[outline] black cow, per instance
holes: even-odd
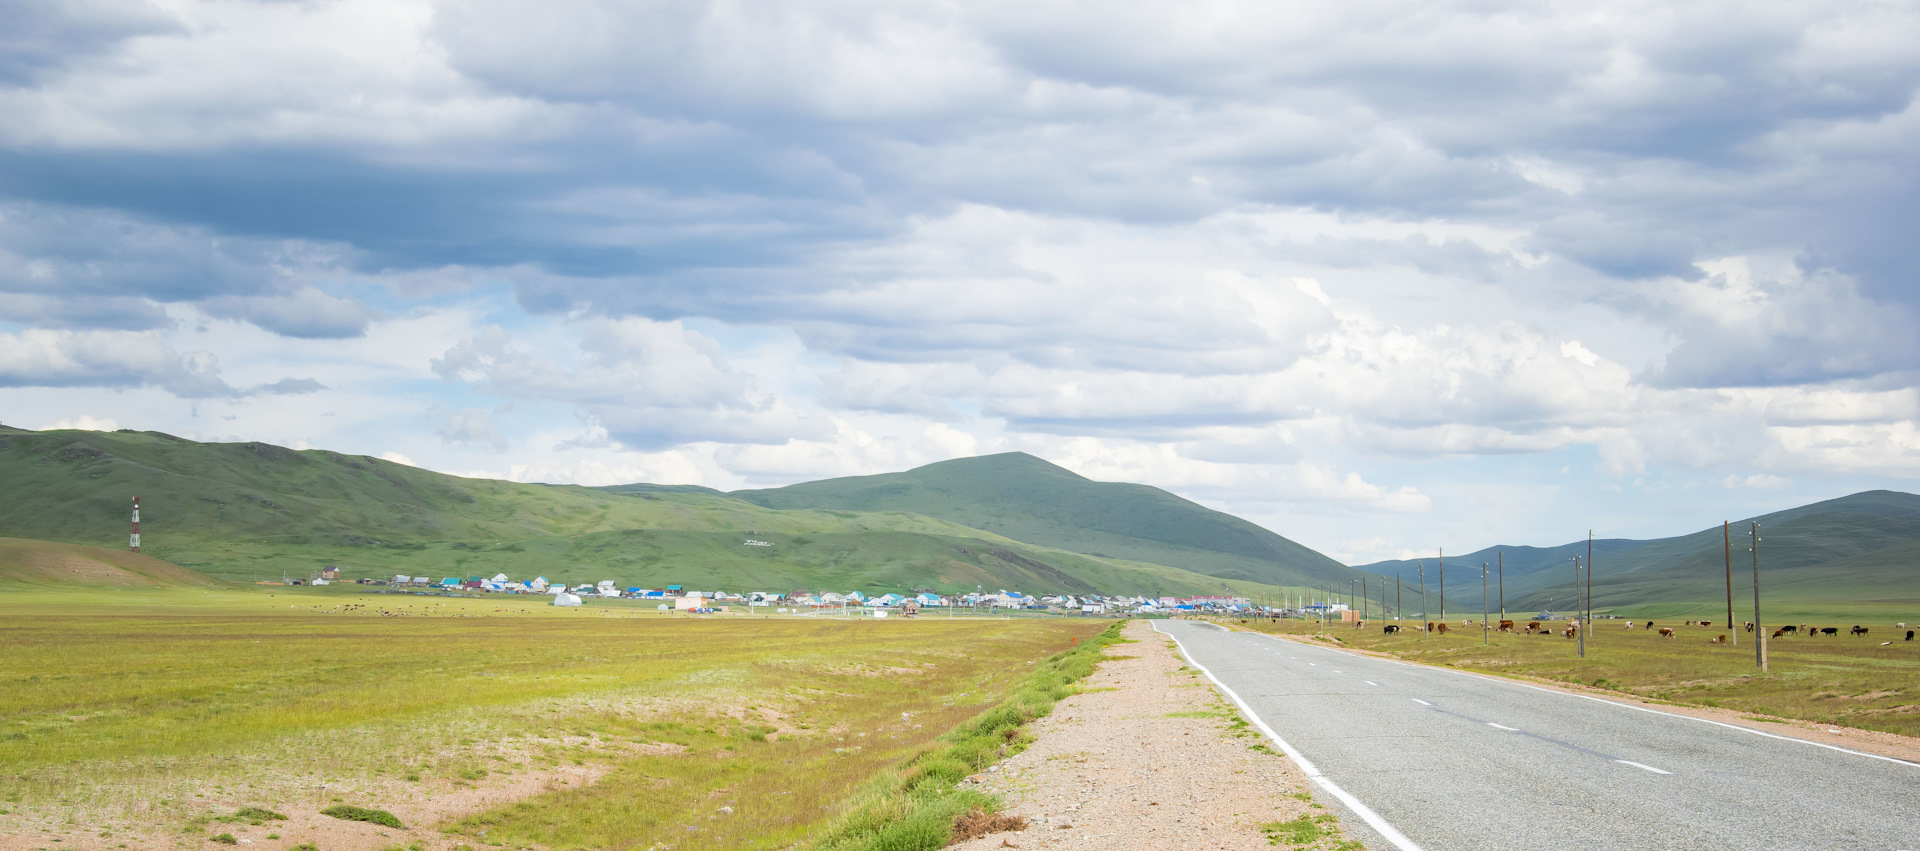
[[[1856,625],[1850,630],[1850,635],[1859,636],[1868,634],[1869,630],[1867,627]]]
[[[1390,635],[1399,633],[1401,629],[1400,625],[1392,624],[1388,624],[1383,627],[1383,632]]]
[[[1915,630],[1906,630],[1905,640],[1910,642],[1914,640],[1915,634]]]
[[[1825,628],[1820,628],[1816,631],[1820,634],[1830,636],[1837,636],[1838,632],[1838,629],[1833,627],[1827,627]]]

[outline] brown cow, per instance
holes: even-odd
[[[1777,629],[1773,632],[1771,637],[1776,639],[1781,637],[1785,634],[1784,629]]]
[[[1662,637],[1670,638],[1675,636],[1675,632],[1673,628],[1660,628],[1657,633]]]
[[[1562,632],[1563,637],[1571,639],[1575,637],[1579,627],[1570,625]]]
[[[1728,635],[1722,634],[1712,641],[1714,643],[1723,645],[1728,643]]]
[[[1525,630],[1528,634],[1532,634],[1541,631],[1541,623],[1538,621],[1531,621],[1528,625]]]
[[[1703,621],[1698,622],[1700,626],[1710,628],[1712,624],[1712,621]]]
[[[1498,631],[1503,632],[1510,633],[1515,631],[1515,622],[1512,620],[1499,620]]]
[[[1443,635],[1447,634],[1448,626],[1445,622],[1440,622],[1436,624],[1436,629],[1439,634]]]

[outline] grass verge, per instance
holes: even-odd
[[[1049,714],[1056,703],[1074,693],[1073,684],[1091,674],[1108,646],[1123,641],[1119,634],[1126,621],[1119,621],[1075,647],[1042,660],[1006,699],[940,738],[935,745],[895,769],[884,772],[869,782],[814,848],[818,851],[930,851],[946,846],[953,837],[957,820],[976,811],[995,812],[999,803],[989,795],[959,785],[968,776],[1023,749],[1028,741],[1024,731],[1026,723]]]

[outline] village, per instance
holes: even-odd
[[[622,587],[611,579],[570,585],[540,576],[530,580],[515,580],[500,572],[491,577],[442,577],[395,575],[388,579],[342,579],[339,567],[329,566],[313,575],[272,584],[325,586],[341,582],[421,592],[467,593],[552,596],[552,606],[579,606],[592,599],[616,599],[655,602],[662,611],[712,613],[769,608],[782,615],[830,611],[867,613],[884,617],[889,611],[912,617],[924,610],[977,613],[1026,612],[1040,614],[1102,616],[1170,614],[1237,614],[1259,610],[1244,596],[1143,596],[1051,594],[1038,595],[1006,590],[945,595],[927,589],[869,594],[861,592],[757,591],[742,594],[719,590],[690,590],[677,583],[651,588],[636,586]]]

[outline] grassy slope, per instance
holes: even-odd
[[[202,575],[144,554],[77,545],[13,538],[0,538],[0,586],[16,590],[21,586],[90,586],[111,588],[215,587],[220,584]]]
[[[1761,563],[1763,596],[1779,604],[1805,605],[1857,602],[1920,606],[1920,496],[1890,491],[1871,491],[1757,517],[1762,526]],[[1726,555],[1722,528],[1715,527],[1682,536],[1645,541],[1611,540],[1595,541],[1595,608],[1665,606],[1674,611],[1692,611],[1691,604],[1725,600]],[[1480,562],[1494,560],[1496,551],[1506,551],[1507,597],[1512,610],[1553,605],[1564,609],[1574,594],[1570,559],[1586,553],[1585,541],[1552,548],[1492,548],[1448,560],[1453,564],[1471,565],[1475,580]],[[1744,535],[1748,520],[1732,523],[1733,571],[1736,614],[1751,607],[1752,558]],[[1413,575],[1409,562],[1386,562],[1360,567],[1370,573]],[[1427,562],[1430,582],[1434,563]]]
[[[202,444],[156,433],[28,432],[0,427],[0,535],[95,544],[125,540],[131,496],[143,497],[143,547],[148,553],[217,577],[243,581],[305,575],[323,564],[341,564],[349,575],[511,576],[584,582],[610,578],[624,585],[680,585],[731,590],[971,589],[976,585],[1040,592],[1073,591],[1188,593],[1260,589],[1160,565],[1102,559],[1025,544],[950,522],[899,511],[774,510],[696,489],[670,488],[631,494],[453,477],[371,458],[258,444]],[[777,544],[769,548],[743,546],[748,536]]]
[[[1328,581],[1343,583],[1357,574],[1334,560],[1254,524],[1145,485],[1092,481],[1023,452],[940,462],[900,473],[824,480],[768,490],[735,492],[732,496],[769,507],[907,511],[986,530],[1020,541],[1084,553],[1170,565],[1213,576],[1284,585],[1310,585]]]

